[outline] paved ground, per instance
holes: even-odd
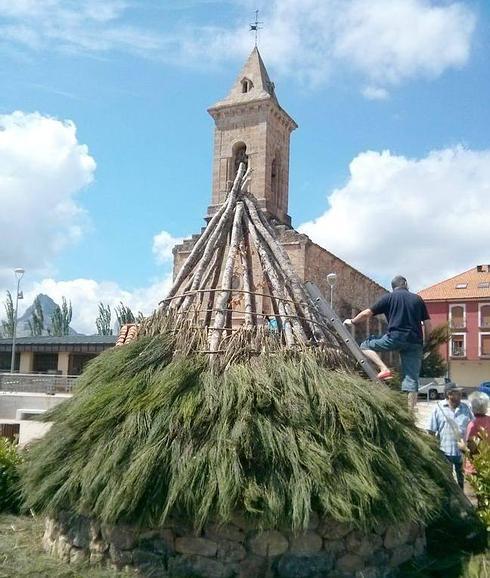
[[[426,430],[431,415],[433,410],[437,403],[436,401],[425,401],[419,400],[416,407],[416,421],[418,426],[422,429]]]

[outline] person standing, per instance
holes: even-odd
[[[384,380],[392,379],[392,373],[377,352],[390,351],[398,351],[401,357],[402,391],[407,392],[409,397],[409,406],[413,409],[416,403],[423,352],[423,343],[427,341],[432,330],[432,326],[426,305],[421,297],[409,291],[407,281],[405,277],[398,275],[391,282],[393,292],[383,296],[371,307],[361,312],[352,319],[347,319],[343,322],[347,325],[357,325],[373,316],[384,314],[388,323],[388,330],[386,334],[380,337],[373,337],[362,342],[360,346],[365,356],[379,368],[378,378]]]
[[[452,382],[445,388],[446,400],[443,402],[438,402],[432,413],[428,426],[428,431],[439,439],[440,449],[454,470],[458,484],[463,489],[464,485],[463,462],[463,451],[465,448],[465,437],[468,425],[473,418],[473,414],[469,406],[462,402],[462,389]]]
[[[465,438],[468,450],[467,457],[465,461],[464,471],[466,475],[472,475],[477,472],[472,462],[472,458],[478,454],[478,447],[481,440],[490,441],[490,418],[487,414],[489,399],[488,395],[482,392],[478,391],[469,395],[469,399],[474,417],[467,426]]]

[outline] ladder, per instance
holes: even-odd
[[[363,354],[360,348],[350,332],[342,322],[338,316],[333,310],[328,302],[326,301],[318,287],[313,282],[306,282],[305,287],[308,293],[321,316],[324,317],[328,324],[332,326],[370,379],[379,383],[380,381],[377,377],[377,373]]]

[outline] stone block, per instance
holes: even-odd
[[[312,531],[297,535],[290,538],[290,552],[296,554],[311,554],[319,552],[322,548],[323,544],[322,538],[316,533]]]
[[[344,539],[337,540],[333,540],[323,539],[323,550],[326,552],[335,556],[337,556],[346,550],[345,541]]]
[[[72,545],[78,548],[86,549],[89,547],[90,539],[90,520],[83,516],[74,516],[70,521],[67,536]]]
[[[340,522],[330,519],[325,519],[320,522],[318,531],[321,536],[330,540],[337,540],[342,538],[349,534],[353,529],[351,525],[346,523]]]
[[[169,559],[168,566],[168,574],[174,578],[231,578],[232,570],[226,568],[224,564],[216,560],[200,556],[177,556]]]
[[[409,539],[410,534],[411,526],[410,524],[403,524],[395,526],[389,526],[385,534],[384,540],[384,544],[385,548],[390,549],[398,548],[397,547],[407,543]]]
[[[181,554],[202,556],[209,557],[214,557],[217,552],[217,543],[214,541],[199,537],[178,537],[175,541],[175,550]]]
[[[58,537],[59,533],[59,526],[57,522],[53,519],[48,517],[45,520],[45,531],[44,535],[48,537],[51,541],[55,540]]]
[[[100,523],[94,520],[91,520],[90,523],[89,536],[90,534],[90,541],[99,541],[101,538],[101,527]]]
[[[102,525],[101,530],[102,536],[105,541],[112,544],[117,548],[124,550],[128,550],[135,547],[138,539],[138,535],[135,529],[128,526],[121,525],[117,526],[108,526]]]
[[[111,542],[109,549],[109,556],[112,562],[119,568],[132,563],[132,551],[119,549]]]
[[[91,565],[97,565],[101,564],[105,561],[106,557],[106,554],[102,552],[92,552],[91,550],[89,561]]]
[[[364,558],[371,556],[374,551],[382,546],[383,542],[382,538],[376,534],[364,534],[358,531],[353,531],[345,538],[346,549],[350,552],[352,552]]]
[[[287,551],[289,546],[289,543],[286,537],[278,531],[270,530],[255,534],[249,541],[248,546],[249,550],[254,554],[259,556],[270,557],[277,556]]]
[[[394,568],[397,567],[413,558],[414,550],[413,546],[407,544],[403,544],[395,548],[392,553],[389,563],[390,567]]]
[[[204,533],[205,537],[215,541],[224,540],[240,542],[245,542],[245,533],[243,529],[234,524],[225,524],[223,525],[211,525],[206,527]]]
[[[364,564],[363,559],[359,556],[355,554],[351,553],[347,553],[340,557],[337,561],[336,565],[336,569],[342,572],[353,574],[357,571],[363,568]]]
[[[218,541],[218,547],[217,558],[224,563],[227,564],[235,562],[239,562],[245,558],[247,553],[244,547],[241,543],[234,541],[224,540]]]
[[[57,558],[65,562],[69,562],[70,558],[70,551],[72,547],[65,535],[60,535],[56,541],[53,549],[55,554]]]
[[[165,557],[161,555],[137,548],[132,553],[132,561],[134,566],[143,571],[145,576],[166,576]]]
[[[333,558],[325,553],[319,554],[306,555],[287,553],[279,559],[276,568],[276,573],[279,578],[324,578],[332,568],[333,564]]]
[[[70,564],[80,564],[85,562],[88,560],[89,554],[87,550],[85,550],[73,547],[70,551]]]
[[[249,556],[238,564],[234,565],[235,569],[236,578],[264,578],[268,569],[267,562],[264,558],[260,557],[253,556]]]
[[[164,556],[173,554],[175,550],[174,545],[175,539],[173,533],[170,529],[166,529],[159,531],[147,532],[141,535],[140,534],[137,549],[146,551],[160,555],[164,555]]]
[[[91,541],[89,545],[89,549],[91,553],[103,553],[107,552],[109,548],[109,544],[105,542],[102,540],[97,540],[95,541]]]

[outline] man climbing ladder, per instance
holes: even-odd
[[[397,275],[391,282],[393,292],[385,295],[369,308],[364,310],[352,319],[347,319],[343,322],[347,325],[356,325],[373,316],[385,314],[388,324],[388,330],[386,334],[380,337],[370,338],[359,345],[365,356],[379,368],[378,379],[388,380],[392,378],[392,373],[377,353],[384,351],[398,351],[401,357],[402,391],[407,392],[409,399],[409,407],[413,408],[416,404],[419,378],[422,361],[424,339],[427,340],[432,330],[430,318],[425,304],[421,297],[409,291],[406,278]]]

